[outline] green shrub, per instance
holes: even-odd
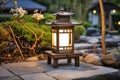
[[[91,23],[87,21],[84,22],[84,26],[87,30],[87,28],[91,27]]]
[[[26,15],[22,18],[27,22],[33,22],[32,15],[30,13],[29,15]]]
[[[84,34],[86,31],[84,26],[75,26],[74,31],[75,29],[74,38],[74,39],[78,39],[79,36]]]
[[[50,14],[46,13],[45,15],[44,13],[44,19],[40,20],[40,21],[37,26],[35,24],[32,18],[32,15],[25,15],[22,19],[24,24],[21,24],[21,21],[20,23],[18,19],[17,23],[15,18],[11,18],[14,20],[6,22],[8,24],[14,27],[11,28],[13,28],[15,35],[20,36],[22,36],[22,40],[26,41],[30,43],[35,41],[34,35],[32,34],[34,33],[37,34],[37,38],[38,37],[41,35],[41,31],[45,32],[44,33],[39,42],[37,43],[40,44],[42,46],[50,46],[51,44],[51,27],[49,27],[46,25],[45,24],[46,20],[48,22],[53,20],[54,18],[55,20],[55,16],[54,16]],[[30,31],[31,30],[34,32],[32,33],[31,31]],[[29,31],[28,29],[29,27],[30,30]],[[26,27],[27,27],[28,27],[27,29]]]
[[[0,25],[0,42],[9,40],[9,33],[4,27],[1,22]]]
[[[44,31],[43,37],[41,39],[41,44],[40,42],[41,46],[50,46],[51,44],[51,27],[45,26],[47,25],[42,25],[41,29]]]

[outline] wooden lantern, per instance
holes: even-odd
[[[52,47],[52,51],[55,53],[73,53],[74,49],[74,27],[75,25],[79,25],[83,23],[71,22],[70,20],[70,16],[74,14],[74,13],[65,12],[63,8],[60,10],[60,11],[54,14],[56,16],[56,20],[52,22],[46,23],[48,25],[52,26],[52,32],[51,30],[52,34],[52,45],[51,43]]]

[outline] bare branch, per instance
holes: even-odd
[[[35,48],[38,42],[42,37],[44,33],[45,32],[41,30],[37,25],[36,23],[35,27],[36,25],[36,29],[37,27],[39,31],[40,29],[41,34],[37,36],[37,33],[35,33],[31,30],[33,29],[28,28],[30,27],[26,25],[24,21],[20,20],[19,20],[22,25],[31,32],[34,36],[35,40],[32,46],[24,46],[20,40],[20,38],[18,36],[17,38],[21,47],[24,48],[34,51],[35,51]]]
[[[10,25],[9,28],[11,32],[13,39],[21,55],[21,57],[24,61],[24,57],[19,45],[15,37],[15,35]]]

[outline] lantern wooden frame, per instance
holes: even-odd
[[[72,53],[74,50],[74,43],[73,45],[74,39],[74,26],[52,26],[52,48],[53,50],[52,51],[56,53]],[[61,36],[65,38],[62,38],[61,40]],[[54,36],[55,33],[56,36]],[[63,39],[64,39],[64,43],[63,40]]]
[[[52,26],[52,31],[51,29],[52,37],[52,43],[51,41],[52,52],[59,54],[60,53],[73,53],[74,51],[74,26],[76,25],[80,25],[83,23],[79,22],[80,23],[75,22],[71,22],[70,20],[70,16],[74,14],[75,13],[65,12],[64,9],[61,9],[60,11],[54,14],[56,16],[56,20],[52,22],[47,22],[46,25]],[[62,38],[63,37],[65,38]]]

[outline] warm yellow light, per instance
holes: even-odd
[[[58,31],[54,29],[52,31],[52,48],[56,50],[57,49],[59,48],[59,50],[72,50],[72,29],[61,29],[57,30],[60,32],[56,32]]]
[[[67,33],[63,33],[59,35],[59,45],[62,46],[69,46],[69,34]]]
[[[120,21],[118,21],[118,25],[120,25]]]
[[[93,10],[93,14],[96,14],[98,12],[95,10]]]
[[[116,13],[116,10],[114,9],[113,8],[112,13]]]
[[[58,45],[56,43],[57,38],[56,40],[56,33],[52,33],[52,45],[54,46]]]

